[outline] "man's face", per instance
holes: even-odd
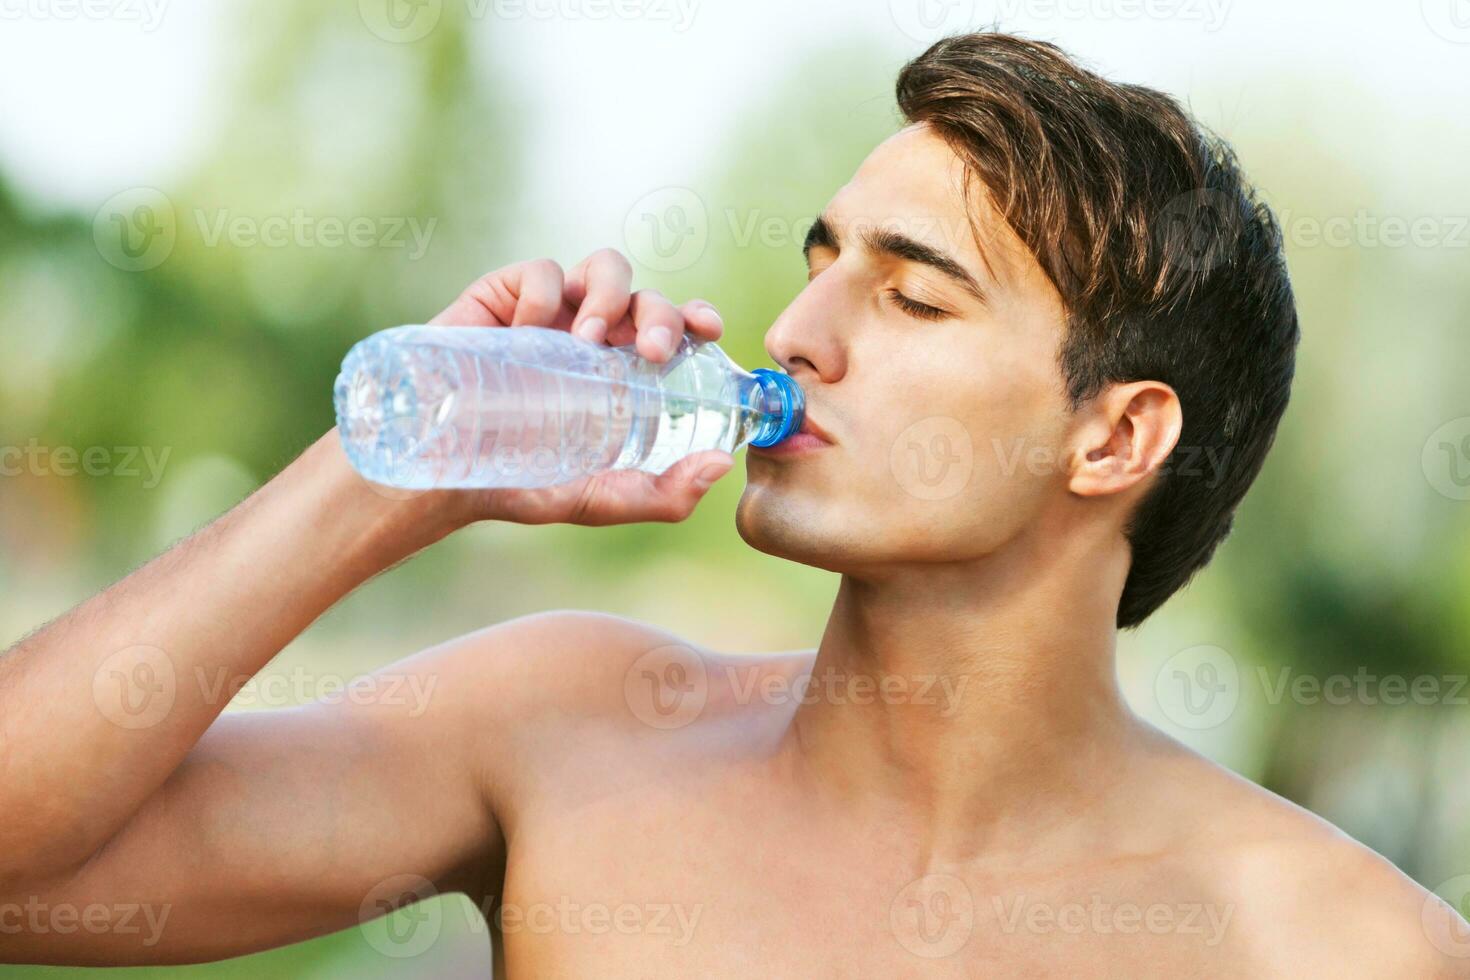
[[[809,422],[830,437],[830,444],[786,446],[747,453],[748,482],[737,513],[738,530],[750,545],[772,554],[835,571],[855,571],[895,563],[963,560],[991,553],[1030,528],[1065,491],[1065,461],[1059,457],[1069,418],[1057,357],[1064,328],[1062,300],[1028,251],[975,190],[965,199],[963,163],[941,139],[920,125],[906,129],[880,145],[833,199],[808,241],[809,283],[766,334],[766,349],[804,386]]]

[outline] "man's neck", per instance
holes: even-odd
[[[1078,837],[1075,814],[1101,800],[1133,749],[1141,744],[1143,730],[1120,696],[1115,673],[1115,614],[1128,565],[1127,551],[1112,542],[1093,543],[1065,535],[1042,544],[1015,542],[1008,551],[973,562],[882,570],[878,575],[844,576],[818,652],[809,696],[794,715],[787,744],[803,775],[858,807],[868,807],[921,840],[922,861],[963,860],[985,851],[1021,855],[1053,831],[1064,839]]]

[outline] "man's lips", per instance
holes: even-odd
[[[809,415],[804,415],[802,425],[798,431],[798,435],[808,435],[826,444],[832,444],[836,441],[819,425],[814,422]]]
[[[777,456],[793,455],[832,446],[835,441],[818,425],[806,415],[798,432],[773,446],[767,447],[750,447],[751,451],[762,455]]]

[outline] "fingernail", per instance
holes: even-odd
[[[654,325],[646,332],[651,346],[667,355],[673,352],[673,336],[670,328],[662,325]]]
[[[604,319],[600,317],[594,316],[586,319],[579,324],[576,330],[576,334],[583,339],[593,342],[601,342],[605,337],[607,325]]]
[[[698,308],[698,312],[703,315],[706,320],[723,327],[723,318],[713,306],[704,305]]]

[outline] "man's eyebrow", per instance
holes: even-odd
[[[881,228],[869,228],[862,234],[862,243],[868,250],[930,267],[953,281],[983,304],[986,300],[985,291],[971,274],[955,260],[941,251],[894,230]],[[826,217],[820,215],[813,224],[806,237],[802,252],[809,258],[810,251],[815,247],[839,248],[839,241]]]
[[[812,249],[818,247],[837,248],[837,239],[824,215],[819,216],[808,231],[803,246],[803,254],[809,259],[809,254]]]

